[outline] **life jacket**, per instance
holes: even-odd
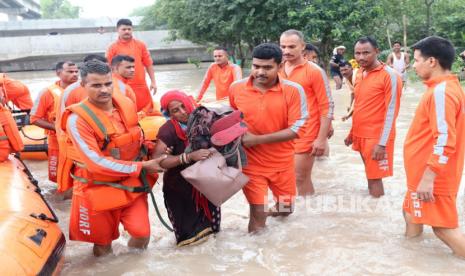
[[[83,184],[82,189],[82,194],[88,201],[92,209],[97,211],[108,210],[125,206],[152,187],[155,182],[154,176],[148,176],[150,179],[145,183],[140,179],[136,177],[117,177],[89,171],[75,149],[69,137],[67,140],[67,156],[63,163],[59,189],[65,191],[67,187],[72,187],[74,180]],[[66,124],[69,117],[72,113],[76,114],[88,124],[95,132],[98,144],[103,154],[119,160],[132,161],[140,161],[143,156],[144,152],[141,152],[142,133],[138,123],[135,105],[132,101],[120,93],[113,93],[113,103],[120,112],[123,123],[128,131],[123,134],[117,134],[115,129],[109,117],[101,110],[92,105],[87,99],[80,103],[68,107],[63,115],[61,125],[64,132],[66,132]]]
[[[58,164],[57,173],[57,192],[64,192],[71,188],[73,183],[72,179],[70,178],[69,174],[63,174],[63,168],[67,168],[67,166],[72,165],[72,161],[69,160],[75,159],[77,154],[72,146],[72,143],[62,129],[62,114],[65,110],[65,104],[70,94],[77,89],[80,89],[80,82],[75,82],[67,87],[59,99],[56,107],[55,114],[60,116],[56,116],[55,127],[56,131],[59,150]]]
[[[56,84],[54,84],[50,86],[49,85],[48,89],[51,93],[53,97],[54,103],[53,109],[49,114],[48,118],[46,119],[50,122],[55,122],[56,118],[56,114],[58,109],[60,97],[62,94],[64,90],[58,85]]]
[[[57,176],[57,192],[64,192],[73,187],[73,180],[68,172],[70,167],[74,164],[72,160],[77,160],[79,156],[73,146],[71,141],[67,135],[62,130],[66,128],[66,122],[63,122],[64,113],[66,100],[70,93],[77,89],[81,85],[77,82],[72,84],[67,87],[62,95],[63,99],[60,98],[61,104],[61,110],[57,110],[60,108],[60,104],[57,100],[57,105],[55,109],[56,112],[63,112],[60,119],[57,123],[56,127],[57,131],[57,136],[59,151],[58,165]],[[120,80],[113,78],[114,86],[113,101],[119,94],[126,97],[126,87],[124,83]]]
[[[12,114],[9,108],[0,103],[0,140],[4,141],[8,140],[10,147],[13,152],[18,152],[23,150],[24,146],[17,127],[16,123],[13,118]]]
[[[126,86],[124,82],[115,77],[113,77],[113,85],[114,93],[120,93],[125,96],[127,97],[127,93]],[[136,104],[135,102],[134,104]]]

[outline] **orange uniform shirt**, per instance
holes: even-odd
[[[92,172],[97,172],[100,174],[117,177],[135,177],[139,176],[142,166],[142,162],[138,162],[118,160],[112,157],[104,155],[101,151],[97,141],[95,131],[81,118],[76,114],[71,114],[66,125],[67,132],[84,164],[86,165],[86,169]],[[116,134],[128,132],[124,125],[119,111],[116,108],[111,112],[106,113],[110,118],[112,123],[116,130]],[[79,187],[74,189],[79,193]]]
[[[229,99],[232,107],[241,111],[244,115],[244,121],[251,133],[260,135],[272,133],[289,128],[299,136],[304,134],[303,126],[308,119],[307,104],[304,90],[299,84],[280,78],[278,83],[263,94],[253,86],[253,77],[250,77],[233,83],[230,88]],[[276,172],[294,168],[294,145],[293,141],[287,141],[271,144],[262,144],[249,148],[245,148],[248,159],[248,164],[244,171],[261,172],[259,171]]]
[[[355,100],[353,116],[352,135],[361,138],[372,138],[379,139],[379,145],[386,145],[388,140],[395,138],[395,122],[399,111],[402,86],[402,81],[400,76],[390,67],[382,63],[381,65],[369,72],[359,69],[357,75],[355,85]]]
[[[28,87],[20,81],[11,79],[7,77],[3,74],[1,74],[0,83],[0,89],[3,90],[3,94],[5,97],[7,102],[11,101],[15,106],[21,110],[30,110],[33,106],[33,102]]]
[[[135,59],[135,73],[134,78],[128,81],[129,86],[133,89],[137,98],[137,111],[141,110],[148,105],[152,106],[152,99],[149,90],[147,86],[146,81],[145,67],[153,65],[153,61],[147,48],[145,44],[141,40],[131,39],[130,41],[126,41],[120,39],[109,46],[107,53],[107,58],[110,63],[115,55],[129,55]]]
[[[197,100],[200,101],[203,97],[212,80],[214,82],[216,90],[216,99],[219,100],[228,97],[229,87],[234,81],[242,79],[242,73],[241,69],[238,65],[230,63],[223,67],[222,67],[215,63],[212,63],[209,67],[206,73],[202,82],[201,88],[198,94]]]
[[[56,115],[55,106],[56,108],[55,101],[59,100],[64,91],[59,85],[59,81],[57,81],[55,86],[46,88],[41,91],[35,100],[34,105],[30,112],[30,122],[33,123],[39,119],[45,120],[51,123],[55,122]],[[46,134],[55,135],[55,131],[45,130]]]
[[[56,125],[56,130],[59,134],[61,131],[61,120],[62,116],[65,111],[66,107],[70,106],[70,105],[78,103],[87,98],[87,93],[85,89],[81,85],[80,81],[77,81],[66,88],[62,94],[57,105],[56,118],[55,127]]]
[[[304,125],[305,133],[303,136],[296,140],[296,152],[305,152],[317,137],[320,129],[320,121],[321,117],[333,118],[334,110],[334,104],[331,93],[327,76],[323,69],[314,63],[306,60],[306,62],[296,66],[288,76],[283,68],[280,73],[285,78],[299,84],[304,88],[307,102],[309,117],[305,126]]]
[[[418,185],[427,166],[437,174],[434,183],[434,193],[440,195],[453,195],[457,194],[463,171],[465,148],[465,95],[456,76],[452,75],[445,75],[426,81],[427,90],[424,94],[419,104],[404,143],[404,163],[409,191],[416,191]]]

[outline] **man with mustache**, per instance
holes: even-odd
[[[303,126],[304,132],[302,136],[295,140],[295,166],[297,189],[299,194],[304,196],[314,194],[314,188],[311,177],[315,156],[322,156],[328,149],[328,139],[331,135],[331,122],[333,118],[334,103],[332,97],[327,76],[323,69],[316,64],[305,59],[303,53],[306,47],[303,34],[299,31],[291,29],[283,32],[280,38],[280,46],[283,53],[284,63],[280,70],[280,73],[282,77],[299,84],[304,88],[306,97],[309,116],[307,123]]]
[[[248,164],[243,170],[250,179],[243,189],[250,206],[249,232],[255,232],[265,227],[267,216],[287,216],[293,212],[294,200],[296,192],[294,165],[294,148],[292,140],[304,134],[302,126],[307,122],[308,114],[305,92],[299,84],[284,79],[278,75],[282,59],[282,52],[276,44],[263,43],[255,47],[252,53],[252,71],[250,77],[231,84],[229,96],[231,107],[240,110],[244,115],[244,119],[249,131],[243,136],[242,141],[247,154]],[[272,192],[276,201],[276,206],[270,210],[266,210],[268,190],[269,188]]]
[[[56,75],[60,78],[55,83],[42,90],[36,99],[30,113],[30,119],[31,123],[45,129],[45,133],[47,134],[48,146],[48,168],[49,180],[55,182],[57,181],[58,157],[59,153],[57,136],[55,130],[56,112],[59,100],[65,89],[71,84],[77,81],[79,71],[77,65],[69,60],[64,62],[58,62],[56,65]]]
[[[162,170],[158,163],[167,156],[162,156],[157,159],[142,161],[145,152],[141,149],[143,140],[142,131],[138,124],[135,104],[120,93],[113,93],[113,84],[110,67],[106,64],[99,61],[88,61],[81,68],[81,84],[87,92],[88,98],[80,103],[68,107],[62,118],[62,129],[70,139],[73,147],[77,154],[72,157],[74,165],[66,168],[63,173],[71,176],[74,180],[73,195],[69,228],[70,239],[93,243],[93,252],[95,256],[103,256],[112,252],[111,242],[119,237],[119,224],[121,223],[131,236],[127,246],[142,249],[147,247],[150,237],[150,225],[148,215],[147,188],[155,183],[158,171]],[[143,183],[148,185],[143,189]]]
[[[354,55],[360,67],[357,74],[354,91],[355,97],[353,115],[353,122],[351,130],[349,134],[344,141],[347,147],[351,145],[354,150],[359,152],[364,163],[369,192],[371,196],[378,198],[384,195],[384,190],[382,178],[393,175],[393,161],[396,120],[400,105],[400,100],[402,88],[402,80],[399,74],[395,70],[378,60],[379,49],[376,40],[370,37],[363,37],[358,39],[355,45]]]

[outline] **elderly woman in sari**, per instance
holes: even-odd
[[[163,189],[165,204],[171,224],[172,223],[178,246],[182,246],[195,244],[205,240],[210,234],[220,231],[220,222],[221,216],[220,209],[215,206],[202,195],[189,183],[183,178],[180,172],[194,162],[208,158],[212,154],[208,149],[202,149],[188,153],[184,153],[187,146],[186,127],[189,116],[194,109],[193,101],[183,92],[175,90],[171,90],[164,94],[161,99],[161,107],[162,111],[169,119],[159,130],[157,138],[157,143],[154,153],[154,158],[162,155],[168,152],[168,157],[160,163],[161,167],[167,169],[163,177]]]

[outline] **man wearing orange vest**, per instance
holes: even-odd
[[[329,86],[328,79],[324,70],[314,63],[305,59],[303,53],[306,46],[302,32],[293,29],[283,32],[280,38],[280,46],[283,53],[284,62],[280,72],[281,76],[291,81],[298,83],[304,88],[307,101],[307,105],[309,118],[303,128],[305,133],[295,141],[295,164],[296,182],[298,194],[304,196],[314,194],[314,188],[311,177],[315,156],[322,156],[328,149],[328,137],[330,137],[331,123],[333,116],[334,104]]]
[[[214,60],[215,62],[210,65],[206,73],[202,82],[201,87],[196,100],[197,102],[201,101],[204,95],[212,80],[214,82],[216,90],[216,100],[224,99],[228,97],[228,91],[231,84],[235,81],[242,79],[242,73],[241,69],[238,65],[234,64],[229,61],[229,57],[226,48],[222,47],[216,47],[213,53]]]
[[[355,94],[353,116],[353,122],[351,130],[344,142],[348,146],[352,145],[353,150],[358,151],[362,158],[365,168],[369,192],[371,196],[378,198],[384,195],[384,188],[382,178],[393,175],[393,162],[396,121],[400,105],[400,100],[402,88],[402,81],[400,76],[395,70],[378,60],[379,49],[376,40],[370,37],[362,37],[356,42],[354,53],[357,60],[361,67],[358,71],[355,83]]]
[[[132,79],[133,79],[135,70],[134,60],[131,56],[125,55],[116,55],[111,61],[112,74],[115,83],[118,83],[119,89],[123,94],[129,98],[137,105],[135,94],[132,89],[127,83]]]
[[[421,40],[412,46],[414,50],[414,62],[413,67],[420,78],[424,80],[427,89],[420,101],[405,140],[404,147],[404,165],[406,173],[408,191],[404,200],[403,208],[406,225],[405,235],[409,238],[419,236],[423,231],[423,225],[431,225],[436,236],[452,249],[457,256],[465,258],[465,237],[461,232],[458,226],[458,216],[456,201],[463,172],[465,149],[465,94],[456,76],[451,74],[451,68],[455,58],[455,51],[453,45],[448,40],[433,36]]]
[[[59,80],[53,84],[42,90],[36,99],[30,113],[30,122],[44,129],[47,135],[48,145],[48,170],[49,180],[55,182],[57,181],[57,175],[58,157],[59,151],[57,138],[55,128],[56,111],[59,99],[66,87],[78,80],[78,73],[79,71],[77,65],[70,61],[58,62],[55,69]]]
[[[119,37],[117,41],[110,45],[107,51],[106,57],[110,63],[115,55],[128,55],[134,58],[135,62],[135,77],[128,81],[128,83],[132,88],[136,95],[137,99],[137,111],[150,111],[153,107],[153,103],[150,92],[151,89],[155,95],[157,89],[156,84],[152,58],[145,44],[141,41],[133,38],[133,31],[132,22],[128,19],[120,19],[117,23],[117,29]],[[145,76],[145,72],[146,70],[151,81],[150,90],[147,86]]]
[[[63,160],[66,160],[69,151],[66,150],[67,140],[66,136],[61,132],[61,118],[67,107],[82,101],[87,97],[87,91],[81,86],[80,82],[74,82],[65,89],[59,99],[56,110],[56,131],[58,142],[59,152],[57,176],[57,191],[64,194],[65,199],[69,198],[71,194],[71,186],[65,185],[67,176],[62,174],[62,170],[64,166]],[[114,90],[131,98],[131,93],[126,93],[128,86],[121,81],[115,80]],[[84,57],[84,63],[92,60],[96,60],[107,64],[107,60],[105,57],[98,55],[92,54]],[[134,102],[135,97],[132,92],[132,101]]]
[[[15,106],[21,110],[29,110],[33,107],[33,102],[31,97],[30,92],[27,86],[21,82],[10,78],[3,73],[0,73],[0,91],[4,96],[6,104],[11,101]]]
[[[88,61],[81,68],[81,84],[88,94],[88,98],[80,103],[68,107],[62,119],[62,129],[69,137],[77,154],[73,158],[73,166],[66,166],[64,171],[74,179],[74,184],[70,223],[70,239],[94,243],[93,252],[96,257],[111,253],[111,242],[119,237],[119,225],[121,222],[131,237],[127,246],[144,249],[148,246],[150,235],[150,227],[148,215],[147,193],[156,180],[156,172],[162,170],[158,163],[167,156],[147,161],[141,161],[144,154],[142,148],[143,139],[142,132],[138,124],[135,103],[119,93],[113,93],[113,85],[110,67],[106,64],[98,61]]]

